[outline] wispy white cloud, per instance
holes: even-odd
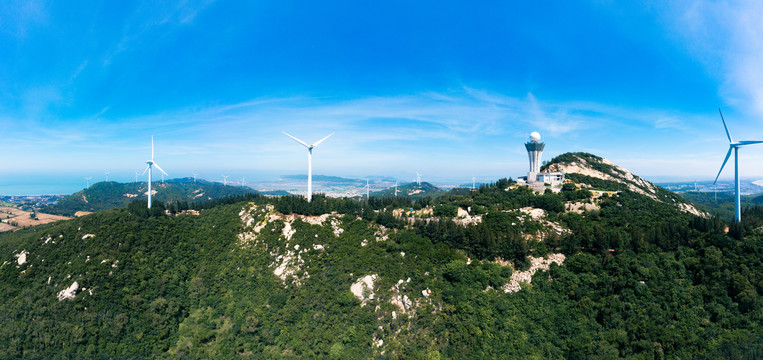
[[[690,128],[682,128],[684,122],[701,121],[699,116],[646,109],[631,109],[590,102],[545,100],[532,94],[522,97],[514,97],[483,90],[465,88],[457,91],[344,99],[300,97],[266,98],[202,108],[194,107],[129,118],[110,118],[108,108],[85,118],[58,123],[31,123],[24,128],[14,130],[14,138],[5,145],[24,144],[42,136],[47,140],[29,155],[56,157],[58,153],[71,155],[59,162],[76,162],[76,154],[86,154],[103,163],[140,163],[148,150],[150,135],[155,135],[163,164],[187,168],[244,168],[278,171],[288,168],[301,169],[303,158],[302,150],[281,134],[282,129],[307,141],[315,141],[332,132],[338,133],[317,150],[316,165],[326,172],[364,174],[387,174],[405,169],[418,169],[432,175],[462,169],[483,168],[483,174],[491,164],[503,164],[492,173],[522,173],[526,160],[521,143],[530,131],[538,130],[557,149],[567,151],[594,151],[627,145],[642,152],[640,137],[665,138],[667,146],[716,140]],[[625,155],[611,150],[615,157]],[[632,135],[623,139],[623,132]]]
[[[48,19],[45,3],[40,0],[30,0],[26,1],[13,1],[0,3],[0,31],[8,33],[13,36],[21,38],[26,37],[29,28],[35,26],[46,23]]]
[[[667,117],[663,117],[656,119],[654,124],[655,128],[660,129],[669,129],[669,128],[681,130],[686,130],[686,127],[680,119],[679,117],[675,116],[671,116]]]
[[[163,33],[177,27],[192,25],[196,17],[216,1],[214,0],[182,0],[184,1],[160,3],[153,1],[148,1],[137,7],[123,28],[121,38],[111,50],[103,56],[103,64],[106,68],[112,63],[113,59],[151,36],[156,36],[159,31]]]
[[[673,2],[663,3],[664,15],[674,31],[682,36],[682,44],[706,66],[708,72],[718,77],[723,83],[718,91],[729,105],[741,108],[758,115],[763,114],[763,69],[760,65],[760,60],[763,56],[763,2],[751,0],[731,1],[706,1]]]

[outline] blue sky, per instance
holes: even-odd
[[[558,2],[342,1],[276,1],[84,2],[27,1],[0,3],[0,171],[5,178],[35,173],[101,177],[106,169],[118,180],[131,180],[150,155],[150,135],[155,136],[158,163],[173,177],[189,176],[194,171],[214,181],[222,174],[253,179],[306,172],[305,150],[279,132],[286,131],[311,143],[334,131],[336,135],[315,149],[314,173],[343,176],[381,175],[412,179],[417,170],[433,181],[521,176],[529,165],[523,143],[530,131],[539,131],[547,144],[544,159],[569,151],[590,151],[648,178],[714,179],[728,146],[716,108],[722,108],[734,140],[763,140],[763,5],[753,1],[649,1],[629,4],[607,1]],[[742,176],[763,178],[763,145],[741,150]],[[721,178],[734,176],[731,168]]]

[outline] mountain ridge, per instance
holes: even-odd
[[[756,354],[761,348],[759,315],[763,308],[763,250],[760,245],[763,208],[746,213],[746,223],[725,233],[723,222],[683,212],[676,206],[627,189],[626,184],[591,177],[581,178],[594,184],[538,192],[505,178],[471,191],[449,192],[437,198],[333,198],[317,194],[310,203],[300,196],[267,197],[253,194],[202,203],[193,211],[161,206],[148,213],[143,202],[0,236],[0,358],[102,357],[163,358],[398,358],[445,359],[476,358],[556,358],[635,357],[716,358],[724,354]],[[617,188],[594,193],[594,186]]]
[[[91,212],[127,206],[132,200],[147,199],[147,183],[143,182],[120,183],[111,181],[109,182],[98,182],[87,188],[59,199],[56,204],[44,206],[41,211],[45,213],[72,216],[79,212]],[[256,193],[254,189],[238,186],[221,184],[204,180],[195,181],[191,178],[168,179],[164,182],[154,182],[152,186],[153,200],[159,202],[195,202],[251,193]]]
[[[585,184],[594,188],[599,187],[605,190],[615,191],[628,190],[648,197],[654,200],[677,206],[681,210],[698,216],[709,217],[709,214],[701,210],[689,201],[640,177],[604,158],[589,153],[579,152],[563,153],[552,159],[542,167],[542,171],[559,172],[565,173],[566,178],[579,184]]]

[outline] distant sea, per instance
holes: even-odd
[[[70,194],[81,190],[85,188],[86,182],[82,176],[66,174],[25,174],[21,175],[17,174],[0,174],[0,195],[41,195]],[[90,183],[92,184],[98,181],[104,181],[103,175],[102,178],[98,179],[93,178]]]

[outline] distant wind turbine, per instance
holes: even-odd
[[[731,137],[720,109],[719,112],[728,138],[730,143],[729,145],[729,149],[718,174],[713,184],[715,185],[719,177],[731,154],[732,150],[734,151],[735,161],[735,222],[741,222],[741,209],[740,186],[738,163],[738,149],[743,146],[762,143],[763,141],[740,141],[734,142]]]
[[[140,174],[139,170],[138,172],[137,170],[135,173],[135,181],[137,184],[138,180],[138,177]]]
[[[395,197],[399,196],[398,195],[398,181],[396,181],[394,188],[395,186]]]
[[[476,184],[476,178],[474,175],[472,179],[473,180],[472,189],[473,190],[475,190]]]
[[[89,189],[89,181],[93,178],[91,177],[88,177],[84,178],[86,181],[86,189]]]
[[[416,172],[416,181],[418,186],[422,185],[421,184],[421,176],[423,175],[418,172]]]
[[[105,177],[107,183],[109,180],[109,174],[110,174],[108,170],[106,171],[105,172]]]
[[[370,199],[370,188],[369,181],[367,178],[367,183],[365,187],[366,191],[366,195],[367,199]]]
[[[227,178],[230,176],[222,175],[224,179],[224,186],[227,186]]]
[[[194,183],[196,183],[198,173],[192,173],[193,175]]]
[[[308,151],[308,177],[307,200],[309,202],[311,202],[312,196],[312,152],[313,148],[317,146],[322,142],[330,137],[335,133],[332,133],[322,139],[318,141],[313,144],[309,145],[305,142],[287,133],[282,131],[286,135],[306,147]]]
[[[246,186],[245,183],[245,177],[242,177],[241,180],[241,186]]]
[[[162,174],[168,175],[154,160],[154,146],[153,135],[151,138],[151,159],[146,161],[147,166],[143,173],[144,175],[148,170],[148,208],[150,209],[152,205],[152,167],[155,166]]]

